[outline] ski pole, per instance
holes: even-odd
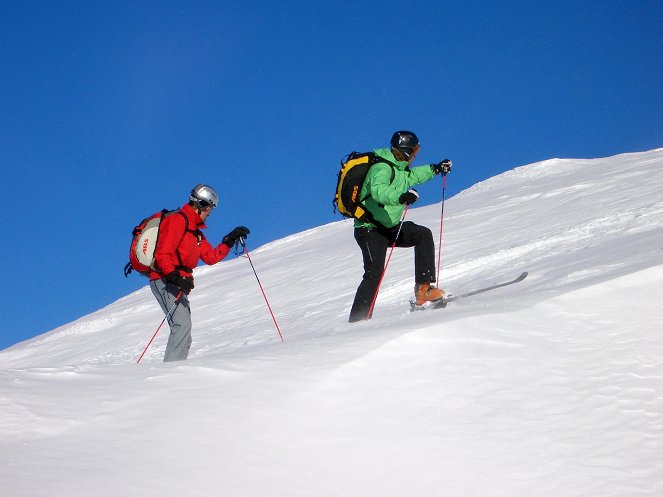
[[[182,293],[181,289],[177,296],[175,301],[158,327],[147,345],[137,361],[137,365],[140,362],[150,345],[158,333],[160,329],[163,325],[167,318],[169,318],[174,309],[179,302],[179,300],[183,292]]]
[[[380,287],[384,278],[390,260],[397,242],[398,237],[400,234],[402,227],[404,221],[409,207],[409,205],[406,205],[400,222],[399,227],[384,268],[380,278],[369,310],[365,319],[370,319],[376,302]]]
[[[242,246],[243,250],[246,254],[252,268],[265,301],[280,338],[283,343],[284,340],[280,329],[264,290],[251,259],[248,248],[246,246],[244,239],[240,237],[239,242]]]
[[[441,260],[442,233],[444,214],[445,194],[447,178],[446,174],[443,175],[442,192],[441,212],[440,223],[440,230],[438,248],[438,261],[436,279],[438,287],[439,285],[439,279]]]

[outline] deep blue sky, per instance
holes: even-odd
[[[452,159],[455,167],[448,179],[448,196],[512,167],[554,157],[597,157],[663,147],[663,1],[576,1],[482,2],[474,1],[156,2],[4,1],[0,9],[0,133],[1,191],[6,213],[1,218],[4,257],[0,349],[47,331],[100,308],[147,283],[143,278],[122,276],[132,227],[143,217],[163,207],[174,208],[185,202],[191,186],[203,181],[216,187],[222,199],[209,221],[208,237],[215,243],[237,223],[251,227],[250,249],[293,233],[339,219],[330,208],[340,158],[350,151],[385,147],[394,129],[413,129],[423,144],[418,163]],[[421,188],[421,205],[439,202],[441,189],[438,179]]]

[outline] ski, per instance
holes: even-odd
[[[419,305],[412,301],[410,301],[411,309],[413,311],[445,308],[449,302],[455,301],[461,299],[503,287],[517,283],[524,280],[528,276],[528,272],[524,271],[519,276],[512,280],[497,284],[492,285],[462,294],[454,295],[453,294],[449,296],[433,302],[427,305]]]

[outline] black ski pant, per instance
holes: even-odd
[[[355,228],[354,237],[362,251],[364,270],[363,278],[357,290],[348,321],[353,322],[371,318],[368,313],[384,269],[387,251],[396,241],[396,247],[414,247],[415,263],[415,284],[435,282],[435,247],[431,230],[424,226],[418,225],[410,221],[402,222],[401,234],[398,234],[398,226],[391,228]]]

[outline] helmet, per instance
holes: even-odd
[[[218,196],[215,190],[211,187],[207,185],[203,184],[197,184],[192,190],[190,196],[189,201],[197,204],[204,208],[210,206],[214,208],[218,205]]]
[[[408,131],[396,131],[391,138],[391,147],[398,150],[409,160],[415,150],[419,145],[419,141],[415,133]]]

